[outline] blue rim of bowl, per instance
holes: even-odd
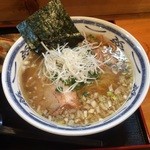
[[[129,111],[131,111],[131,109],[138,101],[140,96],[143,91],[147,77],[146,70],[146,65],[144,60],[141,54],[140,53],[140,48],[137,46],[131,41],[130,40],[127,35],[121,33],[114,28],[116,27],[112,28],[113,27],[109,26],[110,23],[107,25],[103,24],[103,20],[99,20],[99,18],[96,22],[95,20],[93,21],[89,18],[79,18],[79,19],[75,17],[74,19],[73,17],[73,22],[76,24],[81,24],[83,23],[87,25],[94,25],[110,31],[116,34],[127,42],[134,50],[134,51],[139,58],[142,68],[141,73],[143,74],[142,77],[142,82],[140,88],[139,86],[139,91],[135,98],[135,101],[132,102],[130,106],[122,110],[119,116],[113,117],[112,119],[105,120],[102,125],[100,124],[96,124],[91,126],[77,127],[70,127],[68,128],[59,126],[49,123],[47,123],[38,119],[31,114],[28,114],[28,112],[22,108],[22,107],[18,101],[17,101],[13,92],[13,89],[11,85],[11,73],[12,65],[17,54],[20,48],[25,44],[24,40],[22,40],[15,48],[14,46],[14,50],[10,57],[7,68],[7,77],[4,78],[7,78],[7,82],[5,83],[9,87],[9,92],[13,98],[14,99],[14,103],[20,108],[22,112],[26,114],[26,116],[27,116],[36,121],[40,124],[42,123],[45,126],[60,130],[64,130],[66,133],[66,135],[70,135],[69,132],[70,132],[72,136],[72,131],[79,131],[81,132],[76,134],[79,135],[83,135],[82,131],[86,134],[90,134],[87,131],[87,130],[91,130],[91,134],[92,133],[92,129],[101,128],[99,127],[106,126],[111,123],[117,121],[111,127],[112,127],[118,124],[128,118],[132,113],[130,114],[122,120],[121,119],[119,123],[117,120],[121,117],[120,116],[124,116],[125,113]],[[100,132],[100,130],[95,130],[95,132]],[[137,105],[137,107],[133,112],[139,107]],[[108,130],[110,127],[107,127]],[[59,134],[59,132],[55,134]],[[40,129],[42,128],[40,127],[39,127]],[[33,125],[32,122],[31,124]],[[21,117],[23,117],[22,115]],[[44,128],[43,130],[45,130]],[[50,130],[49,132],[51,132]]]

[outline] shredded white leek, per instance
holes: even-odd
[[[68,92],[73,90],[78,84],[79,83],[89,83],[89,81],[97,79],[95,78],[97,77],[90,76],[89,73],[92,74],[99,74],[101,71],[101,67],[100,69],[101,62],[96,57],[96,55],[92,54],[93,44],[83,41],[81,45],[73,48],[68,47],[67,44],[66,42],[66,44],[62,46],[58,45],[56,49],[52,50],[48,49],[44,43],[42,41],[43,48],[44,46],[46,51],[47,52],[43,53],[44,60],[43,58],[43,66],[41,71],[40,69],[40,75],[41,73],[44,75],[52,81],[56,86],[57,87],[63,86],[62,83],[62,81],[70,80],[71,79],[75,79],[75,83],[71,85],[66,89],[66,88],[61,91],[62,92]]]

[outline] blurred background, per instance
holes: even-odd
[[[72,16],[91,16],[103,19],[110,20],[122,19],[133,18],[149,17],[150,15],[150,1],[148,0],[91,0],[70,0],[72,1],[66,0],[61,0],[64,6],[68,13]],[[0,0],[0,26],[9,26],[14,25],[28,17],[30,15],[41,7],[45,5],[50,0],[4,0],[6,1]]]

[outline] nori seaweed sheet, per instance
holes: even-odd
[[[51,0],[46,6],[40,9],[30,16],[24,21],[17,25],[17,28],[20,33],[29,47],[37,52],[41,53],[43,49],[42,49],[38,47],[42,47],[41,45],[41,41],[43,41],[45,45],[49,47],[47,48],[54,48],[59,44],[61,45],[65,43],[68,43],[68,45],[74,47],[77,43],[81,42],[84,38],[77,29],[74,24],[67,12],[65,10],[60,0]]]

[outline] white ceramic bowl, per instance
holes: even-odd
[[[143,101],[147,93],[149,87],[150,79],[150,72],[149,61],[146,54],[144,50],[138,41],[129,33],[123,29],[112,23],[102,20],[94,18],[86,17],[72,17],[73,20],[78,29],[87,32],[85,31],[96,33],[98,32],[109,38],[110,40],[114,41],[119,48],[124,51],[131,61],[133,65],[134,71],[134,85],[130,95],[126,103],[115,114],[100,122],[89,126],[81,127],[66,127],[58,125],[54,123],[41,118],[41,117],[31,110],[26,101],[21,94],[18,81],[18,70],[21,63],[28,54],[29,50],[25,48],[25,42],[21,36],[14,44],[9,51],[6,57],[3,65],[2,74],[2,83],[4,92],[9,103],[16,112],[20,116],[26,121],[32,125],[44,131],[60,135],[73,136],[87,135],[96,133],[104,131],[109,129],[121,123],[135,112],[139,107]]]

